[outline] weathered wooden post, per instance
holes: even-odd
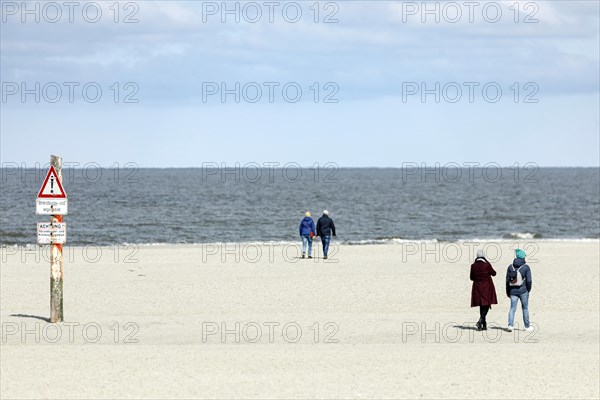
[[[52,155],[49,170],[37,196],[36,203],[36,215],[50,215],[50,223],[44,222],[37,224],[37,238],[38,244],[49,244],[51,269],[50,282],[50,301],[51,315],[50,319],[51,323],[63,322],[63,250],[62,246],[66,241],[66,224],[62,222],[62,216],[68,213],[68,201],[66,193],[62,186],[62,158]]]
[[[62,244],[55,242],[51,233],[51,264],[50,291],[51,295],[50,300],[51,315],[50,320],[52,323],[63,322],[63,251]],[[51,155],[50,165],[54,168],[59,182],[62,186],[62,158],[57,156]],[[55,223],[63,223],[62,215],[56,215],[50,215],[51,230]]]

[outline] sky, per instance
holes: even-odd
[[[401,167],[407,164],[495,163],[507,166],[530,163],[542,166],[600,166],[599,1],[412,2],[408,1],[259,1],[253,2],[147,1],[43,2],[1,1],[0,73],[1,79],[0,157],[2,164],[33,166],[48,162],[50,154],[57,154],[72,165],[94,163],[106,167],[133,162],[141,167],[200,167],[206,164],[295,163],[304,166],[333,163],[341,167]]]

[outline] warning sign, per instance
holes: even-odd
[[[43,184],[38,194],[37,198],[68,198],[65,192],[53,166],[51,166],[47,174]]]
[[[51,166],[41,187],[36,200],[36,214],[43,215],[66,215],[68,211],[68,202],[66,193],[53,166]]]

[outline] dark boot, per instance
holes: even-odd
[[[480,330],[487,330],[487,326],[486,317],[488,312],[490,308],[490,306],[480,306],[480,317],[479,321],[480,325]]]
[[[483,330],[483,325],[481,321],[481,318],[476,324],[477,331],[479,331]]]

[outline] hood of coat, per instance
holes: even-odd
[[[477,264],[489,264],[489,261],[485,258],[481,257],[477,257],[479,258],[476,258],[472,265],[473,266],[475,266]]]
[[[514,268],[517,269],[526,263],[525,259],[521,258],[515,258],[512,265],[513,265]]]

